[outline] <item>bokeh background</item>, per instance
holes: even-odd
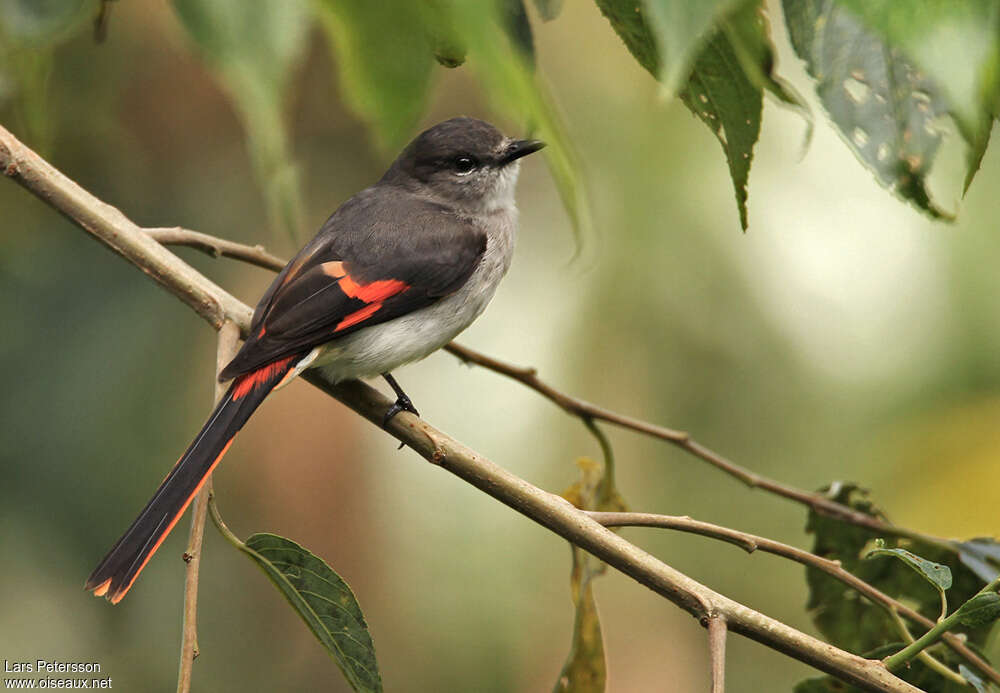
[[[724,158],[710,132],[677,102],[666,102],[591,2],[568,2],[557,22],[535,24],[538,60],[583,162],[596,231],[578,244],[542,159],[525,161],[519,191],[523,227],[513,268],[487,313],[460,340],[503,360],[532,365],[561,389],[624,412],[690,432],[701,442],[758,472],[810,490],[842,478],[866,485],[893,520],[929,533],[963,538],[996,533],[1000,492],[1000,233],[1000,158],[990,151],[953,225],[932,222],[878,187],[821,117],[807,151],[803,119],[768,102],[750,181],[750,231],[741,234]],[[187,520],[172,535],[127,598],[115,608],[82,592],[83,580],[149,495],[208,412],[213,390],[215,334],[188,309],[17,186],[0,183],[0,364],[0,658],[98,661],[120,691],[171,690],[177,671]],[[221,509],[238,535],[267,530],[291,537],[323,557],[352,584],[371,626],[387,691],[546,691],[555,682],[571,639],[570,551],[563,541],[416,456],[303,382],[273,395],[248,426],[215,477]],[[163,2],[115,2],[108,42],[99,46],[82,30],[61,43],[47,83],[45,143],[31,142],[15,92],[0,88],[0,120],[78,182],[144,226],[182,225],[290,255],[296,242],[269,229],[239,120]],[[195,691],[347,690],[333,663],[263,576],[209,527],[202,571]],[[439,353],[396,374],[428,420],[531,482],[558,493],[576,479],[575,458],[600,453],[580,423],[520,386]],[[318,33],[312,34],[287,103],[305,205],[302,243],[340,201],[377,178],[388,161],[340,96],[336,66]],[[677,450],[626,432],[612,431],[622,492],[633,509],[683,514],[808,547],[803,508],[749,489]],[[609,574],[595,585],[603,622],[612,691],[707,690],[709,665],[703,630],[689,616],[621,575]],[[665,531],[627,529],[626,536],[706,585],[809,632],[803,570],[796,564]],[[788,690],[811,669],[735,635],[729,642],[730,691]],[[492,113],[470,70],[437,68],[424,125],[462,113],[494,120],[513,135],[521,125]],[[251,304],[271,280],[267,271],[181,249],[183,257]],[[781,73],[809,96],[809,82],[774,21]],[[946,209],[959,207],[957,176],[941,175],[934,188]],[[945,153],[941,170],[954,173],[961,153]]]

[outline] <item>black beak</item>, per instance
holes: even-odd
[[[501,166],[506,165],[520,158],[535,152],[546,146],[544,142],[537,140],[515,140],[509,144],[501,156],[500,161]]]

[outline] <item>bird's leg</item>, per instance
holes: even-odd
[[[383,419],[383,428],[385,428],[393,417],[401,411],[408,411],[419,417],[419,413],[415,408],[410,399],[405,393],[395,379],[390,373],[383,373],[382,377],[386,380],[397,396],[397,400],[393,404],[386,413]]]

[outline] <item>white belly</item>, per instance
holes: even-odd
[[[513,250],[515,218],[510,214],[502,214],[501,233],[489,234],[485,255],[468,280],[459,290],[427,307],[378,325],[361,329],[318,348],[301,362],[301,366],[321,368],[327,377],[336,382],[347,379],[370,377],[389,372],[402,365],[423,358],[451,341],[481,314],[493,296],[500,281],[507,271]]]

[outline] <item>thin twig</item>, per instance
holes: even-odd
[[[924,664],[942,676],[960,685],[965,686],[969,683],[961,674],[952,670],[943,663],[938,660],[925,649],[918,654],[917,658],[924,662]],[[910,644],[915,641],[906,624],[901,617],[896,609],[890,609],[889,613],[893,621],[899,630],[906,643]]]
[[[729,460],[692,439],[688,433],[660,426],[624,415],[561,392],[539,378],[535,368],[515,366],[453,342],[443,348],[465,363],[477,365],[511,378],[534,390],[559,406],[566,412],[584,419],[602,420],[627,429],[663,440],[679,447],[743,482],[752,488],[758,488],[805,505],[822,514],[885,534],[916,539],[954,551],[953,547],[944,540],[897,527],[876,517],[858,511],[821,494],[800,489],[760,475]]]
[[[601,525],[563,499],[526,482],[408,412],[401,413],[391,420],[385,430],[429,461],[455,475],[583,549],[661,595],[699,619],[714,613],[726,618],[730,629],[865,690],[915,693],[919,690],[887,671],[881,662],[868,660],[835,647],[721,595],[676,570]],[[197,311],[217,329],[229,318],[243,330],[248,329],[251,310],[158,244],[118,211],[97,199],[65,177],[0,126],[0,170],[148,274]],[[333,385],[319,371],[306,372],[303,377],[379,427],[391,402],[374,388],[355,380]]]
[[[886,668],[892,671],[899,671],[908,661],[916,656],[921,652],[949,634],[950,629],[957,627],[961,622],[964,615],[961,606],[943,620],[937,622],[930,630],[898,652],[883,659]],[[967,602],[977,597],[991,593],[996,593],[1000,587],[1000,575],[991,582],[985,586]]]
[[[192,505],[191,525],[187,549],[184,554],[186,565],[182,637],[178,679],[177,693],[186,693],[190,691],[193,669],[193,663],[200,653],[197,636],[197,610],[200,564],[204,531],[207,514],[208,500],[212,492],[212,479],[210,475]],[[232,359],[238,349],[240,332],[235,323],[228,321],[219,331],[217,349],[217,374]],[[216,381],[214,401],[217,403],[225,393],[227,385]]]
[[[725,618],[714,614],[707,618],[707,625],[711,663],[711,693],[724,693],[725,686],[726,639],[728,631]]]
[[[935,628],[935,622],[888,595],[844,569],[838,561],[830,560],[801,549],[774,540],[683,516],[672,516],[649,513],[625,512],[587,512],[589,516],[607,528],[627,526],[663,528],[696,534],[736,545],[749,553],[758,550],[786,558],[806,566],[815,568],[838,580],[895,615],[900,615],[928,629]],[[1000,673],[987,662],[965,645],[961,638],[947,632],[942,639],[957,654],[994,682],[1000,683]]]
[[[239,243],[180,227],[146,228],[145,233],[162,245],[173,245],[189,247],[199,250],[215,258],[224,257],[235,259],[263,268],[279,271],[285,266],[286,262],[268,252],[261,245],[253,246]]]

